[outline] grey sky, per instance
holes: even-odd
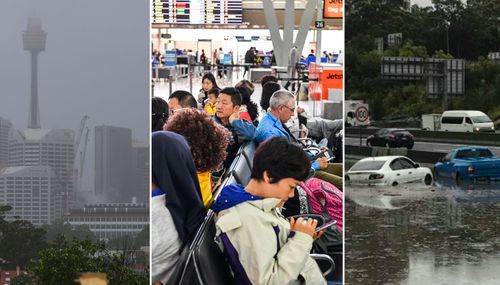
[[[77,130],[84,113],[90,116],[89,125],[93,134],[95,125],[111,125],[131,128],[134,140],[149,141],[149,42],[149,1],[131,1],[109,0],[104,1],[72,0],[27,1],[5,0],[0,2],[0,116],[10,120],[17,129],[27,128],[30,92],[30,54],[22,48],[22,34],[26,29],[29,16],[36,15],[42,19],[43,30],[47,32],[46,50],[39,55],[39,99],[40,119],[42,128],[68,128]],[[93,168],[93,151],[94,139],[92,135],[89,143],[85,172]]]

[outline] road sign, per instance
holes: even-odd
[[[425,61],[421,58],[411,57],[382,57],[382,68],[381,73],[383,79],[400,80],[421,80],[424,76],[424,65]]]
[[[370,123],[369,120],[369,112],[368,105],[366,104],[361,104],[359,105],[358,105],[354,113],[355,124],[358,125],[367,125]]]

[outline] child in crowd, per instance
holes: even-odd
[[[215,115],[216,111],[216,102],[220,92],[220,89],[218,88],[213,88],[208,91],[208,100],[206,103],[204,108],[206,112],[210,115]]]

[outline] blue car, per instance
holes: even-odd
[[[494,156],[492,152],[486,147],[462,147],[453,150],[435,164],[434,169],[434,175],[436,179],[440,177],[454,179],[459,186],[464,180],[475,182],[481,182],[500,181],[500,158]]]

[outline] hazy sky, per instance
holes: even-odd
[[[90,115],[89,124],[93,135],[95,125],[111,125],[131,128],[134,140],[149,141],[150,116],[149,103],[149,12],[150,6],[149,1],[91,0],[76,0],[70,1],[60,0],[36,1],[1,0],[0,8],[0,116],[11,121],[16,129],[23,129],[27,127],[30,94],[30,54],[23,49],[22,34],[26,29],[29,16],[36,15],[42,19],[43,30],[47,32],[46,50],[39,55],[39,109],[42,128],[68,128],[77,130],[83,114]],[[85,172],[89,165],[93,169],[93,155],[94,138],[90,137]]]

